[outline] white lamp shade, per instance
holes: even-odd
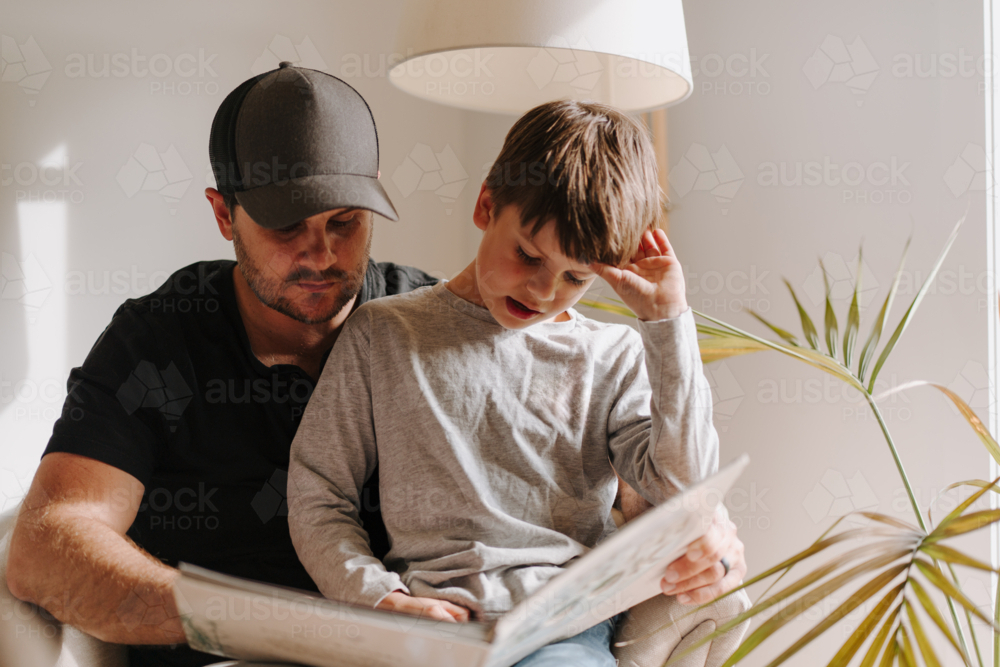
[[[519,114],[546,101],[567,98],[607,103],[628,111],[649,110],[678,102],[690,95],[693,85],[681,0],[411,0],[405,8],[397,41],[397,51],[406,58],[389,71],[390,80],[399,88],[421,98],[468,109]]]

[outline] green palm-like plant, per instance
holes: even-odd
[[[929,509],[925,522],[895,444],[877,403],[888,395],[920,386],[935,387],[954,403],[994,459],[1000,463],[1000,447],[971,408],[958,395],[938,383],[913,381],[875,396],[875,380],[911,321],[964,223],[964,216],[955,226],[933,268],[877,357],[876,353],[887,325],[904,266],[908,241],[887,296],[858,355],[854,354],[861,321],[858,297],[861,287],[861,250],[855,284],[842,335],[830,297],[830,283],[821,261],[826,291],[822,338],[789,282],[785,281],[798,312],[805,343],[755,312],[750,313],[780,340],[762,338],[705,314],[695,312],[705,322],[698,325],[703,363],[768,349],[796,359],[832,375],[858,390],[865,398],[878,423],[905,488],[917,522],[914,526],[883,514],[860,512],[867,525],[843,530],[839,520],[811,546],[744,583],[737,591],[777,575],[777,579],[751,608],[690,647],[684,656],[747,620],[770,611],[768,618],[744,640],[723,667],[737,664],[772,635],[807,610],[837,592],[852,591],[833,611],[767,665],[780,665],[859,606],[876,599],[874,607],[827,664],[832,667],[848,665],[874,633],[861,661],[861,667],[925,664],[931,667],[943,664],[929,638],[927,629],[931,624],[941,633],[965,665],[971,666],[970,642],[981,667],[983,659],[973,624],[973,615],[991,628],[994,641],[994,667],[1000,667],[1000,603],[995,608],[992,620],[980,611],[961,590],[955,566],[997,572],[995,568],[946,544],[947,540],[1000,522],[1000,510],[970,511],[973,504],[989,491],[1000,493],[997,481],[972,480],[954,483],[947,490],[967,485],[978,490],[934,526]],[[822,553],[835,546],[847,547],[847,540],[861,540],[862,544],[838,554],[778,591],[770,592],[797,564],[812,563]],[[625,316],[635,316],[621,302],[586,301],[581,304]],[[945,597],[951,622],[947,623],[929,593],[933,589]],[[963,610],[964,626],[957,610]]]

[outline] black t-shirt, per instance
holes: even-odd
[[[290,446],[315,382],[300,368],[292,365],[265,366],[254,355],[234,297],[233,261],[199,262],[174,273],[156,293],[124,302],[83,363],[69,374],[69,394],[45,452],[67,452],[95,459],[131,474],[146,486],[141,508],[128,534],[138,545],[171,566],[184,561],[237,576],[313,591],[317,589],[296,556],[289,534],[285,495]],[[380,296],[407,292],[437,280],[412,267],[370,262],[355,306]],[[220,658],[182,648],[131,648],[130,665],[206,665]],[[377,474],[372,476],[362,508],[365,527],[371,537],[373,552],[381,558],[388,550],[388,542],[378,510]]]

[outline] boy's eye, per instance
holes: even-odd
[[[578,286],[584,284],[585,282],[584,280],[576,278],[576,277],[569,273],[565,273],[566,280],[571,284]]]
[[[528,264],[537,264],[540,260],[537,258],[529,256],[519,245],[517,248],[517,254],[521,260]]]

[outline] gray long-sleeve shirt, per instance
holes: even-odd
[[[507,331],[485,309],[463,300],[442,284],[366,303],[346,322],[308,405],[292,445],[288,490],[290,533],[302,563],[326,597],[374,606],[393,589],[464,605],[485,621],[507,611],[616,529],[609,513],[616,491],[615,471],[654,505],[717,469],[718,439],[712,423],[711,392],[702,370],[692,312],[673,319],[638,323],[638,329],[591,320],[571,310],[571,320]],[[378,463],[382,511],[392,546],[384,564],[373,557],[358,517],[361,487]]]

